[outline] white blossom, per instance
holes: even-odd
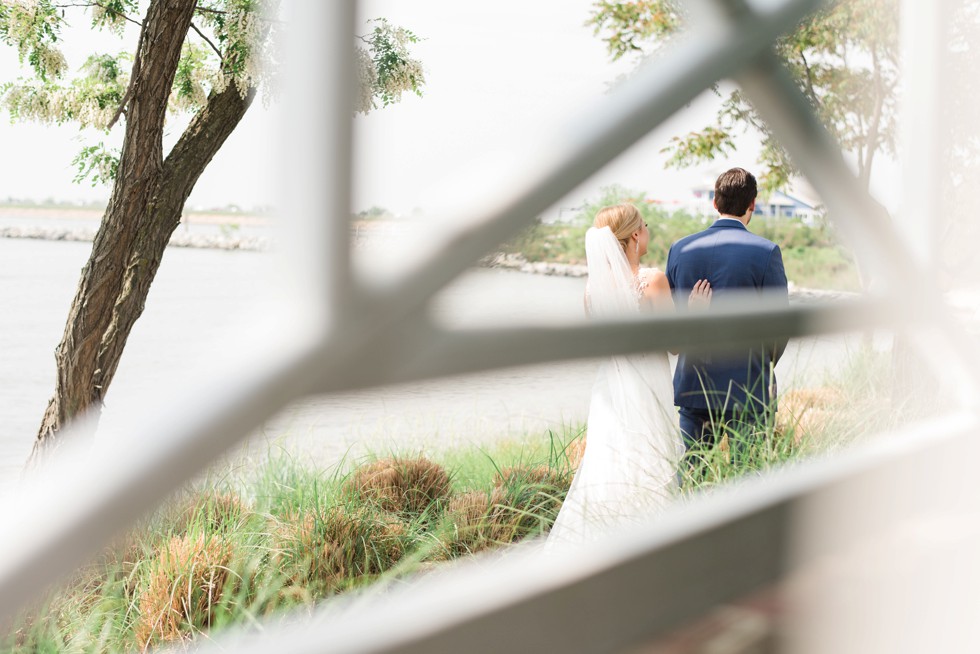
[[[358,93],[356,100],[355,112],[366,114],[376,107],[374,95],[377,84],[377,72],[371,54],[363,48],[357,46],[356,51],[358,86]]]
[[[379,19],[372,35],[366,40],[374,54],[373,59],[374,72],[372,90],[373,96],[370,107],[375,108],[379,97],[385,105],[400,101],[403,92],[418,92],[425,82],[424,70],[420,61],[411,57],[409,46],[419,39],[405,28],[391,26],[385,19]],[[359,111],[367,106],[362,99]],[[362,80],[369,79],[362,73]]]
[[[213,57],[210,49],[185,42],[175,80],[175,92],[171,94],[169,106],[172,111],[189,111],[202,107],[206,104],[209,90],[214,87],[216,81],[222,83],[215,67],[212,63]]]
[[[40,63],[39,65],[46,75],[53,78],[60,78],[67,71],[68,65],[63,53],[58,49],[48,46],[42,46],[38,48],[38,52]]]
[[[126,19],[124,15],[117,13],[110,13],[103,7],[96,4],[91,8],[93,23],[99,25],[105,25],[112,32],[119,36],[123,35],[126,25]]]
[[[388,75],[386,77],[384,90],[396,100],[401,98],[402,93],[407,92],[414,92],[418,85],[424,79],[424,72],[420,62],[412,59],[406,59]]]
[[[23,62],[25,58],[32,57],[32,62],[39,74],[46,77],[59,77],[67,67],[64,56],[50,43],[46,42],[47,35],[44,30],[56,28],[59,18],[49,9],[42,13],[40,4],[35,0],[1,0],[5,10],[5,40],[17,47],[19,59]]]
[[[51,34],[57,34],[63,21],[62,11],[37,0],[0,0],[4,10],[4,40],[17,48],[22,62],[29,59],[37,78],[31,81],[20,80],[5,87],[0,102],[16,117],[48,123],[78,122],[84,127],[105,128],[116,115],[128,82],[122,63],[132,55],[94,55],[69,82],[58,82],[70,74],[67,62]],[[196,111],[206,104],[209,93],[223,91],[232,83],[242,95],[260,87],[264,103],[271,102],[278,90],[280,42],[285,33],[278,15],[279,0],[213,0],[201,3],[215,10],[197,13],[195,25],[211,32],[203,41],[192,31],[188,36],[168,107],[173,112]],[[405,91],[416,92],[425,83],[422,63],[411,57],[409,47],[418,40],[412,33],[383,20],[373,21],[372,32],[354,52],[358,86],[354,101],[356,113],[366,113],[382,105],[398,101]],[[88,7],[94,23],[121,36],[127,19],[96,5]],[[388,55],[395,53],[395,57],[381,56],[380,43]],[[214,51],[215,43],[222,49],[219,57]]]

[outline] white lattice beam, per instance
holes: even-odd
[[[887,290],[889,298],[909,311],[931,321],[935,330],[932,340],[922,343],[921,352],[924,361],[936,367],[938,380],[952,380],[964,406],[972,406],[980,392],[980,355],[975,342],[954,319],[931,270],[927,269],[928,259],[915,255],[899,231],[899,226],[859,183],[844,161],[838,146],[814,114],[789,74],[773,55],[766,55],[754,65],[745,68],[735,77],[803,174],[814,186],[827,206],[828,215],[856,253],[870,263],[876,281]]]

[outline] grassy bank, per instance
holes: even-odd
[[[364,461],[357,465],[319,471],[287,455],[278,455],[250,474],[227,472],[189,488],[106,550],[62,588],[21,616],[15,629],[0,639],[0,652],[128,651],[186,639],[234,624],[247,624],[267,615],[316,602],[361,586],[399,578],[464,555],[505,545],[548,530],[571,482],[571,467],[565,446],[579,434],[574,430],[531,438],[527,444],[500,445],[492,450],[446,451],[437,462],[415,454]]]
[[[227,471],[187,489],[116,542],[63,586],[20,617],[12,631],[0,639],[0,652],[113,651],[139,649],[186,640],[233,625],[248,625],[269,615],[297,607],[309,607],[326,598],[358,588],[405,578],[472,553],[493,549],[547,532],[558,512],[584,448],[584,428],[576,426],[486,448],[467,448],[369,459],[322,471],[284,453],[249,471]],[[777,421],[751,434],[726,433],[717,446],[690,454],[680,467],[684,479],[680,495],[699,493],[743,475],[760,472],[845,445],[901,419],[889,397],[887,354],[862,353],[837,381],[821,388],[784,392]]]
[[[632,202],[640,209],[650,229],[651,235],[645,264],[655,267],[664,268],[670,245],[684,236],[702,230],[713,222],[715,216],[696,216],[683,211],[668,212],[645,201],[642,194],[612,187],[600,199],[583,207],[575,221],[561,224],[536,224],[503,246],[503,252],[523,254],[529,261],[585,264],[584,236],[596,211],[603,206],[623,202]],[[800,287],[853,291],[860,290],[858,273],[852,256],[839,242],[831,228],[820,220],[809,224],[798,218],[772,218],[754,217],[751,223],[752,231],[778,244],[781,248],[788,279]]]

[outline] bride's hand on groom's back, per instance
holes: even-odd
[[[688,308],[696,310],[701,310],[705,309],[709,306],[711,301],[712,291],[710,284],[707,279],[700,279],[695,284],[688,298]]]
[[[706,310],[711,303],[712,290],[709,282],[704,279],[699,279],[695,284],[688,298],[687,307],[688,310],[701,311]],[[671,354],[676,355],[680,352],[673,350],[668,350]]]

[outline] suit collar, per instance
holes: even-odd
[[[739,229],[747,231],[747,227],[739,220],[732,218],[719,218],[709,227],[712,229],[716,228],[729,229]]]

